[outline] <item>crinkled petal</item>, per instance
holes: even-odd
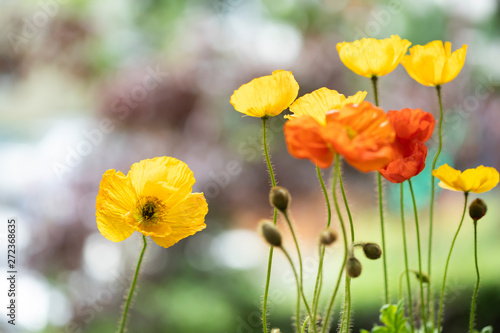
[[[199,231],[203,230],[207,225],[203,222],[208,211],[208,207],[205,199],[203,193],[192,193],[187,196],[185,200],[178,205],[169,210],[168,215],[168,222],[172,230],[172,231],[167,237],[160,237],[152,236],[152,239],[159,245],[166,248],[172,246],[180,240],[194,234]]]
[[[102,235],[111,241],[118,242],[127,238],[135,231],[125,223],[126,215],[135,208],[136,195],[129,178],[121,173],[114,170],[109,170],[104,173],[101,181],[99,190],[96,201],[96,216],[97,226]]]
[[[177,189],[179,197],[185,197],[192,191],[192,187],[195,182],[195,179],[192,172],[189,168],[187,164],[177,159],[170,157],[155,157],[157,158],[143,160],[132,165],[131,169],[128,174],[132,184],[136,191],[138,196],[143,194],[146,183],[150,182],[154,183],[158,182],[162,182],[171,187]]]
[[[296,158],[303,159],[308,159],[321,168],[327,168],[332,164],[334,157],[334,152],[322,136],[321,132],[322,126],[309,116],[305,116],[287,121],[284,127],[284,133],[289,153]]]
[[[364,76],[369,78],[373,76],[383,76],[393,71],[397,66],[411,44],[408,40],[402,40],[398,35],[394,35],[389,38],[384,39],[366,38],[352,42],[343,42],[337,44],[337,49],[340,58],[344,65],[357,74]]]
[[[457,170],[451,167],[447,164],[445,164],[436,169],[432,171],[432,175],[437,178],[441,181],[438,185],[445,189],[457,191],[465,191],[461,188],[457,187],[456,183],[461,173]]]
[[[316,120],[319,124],[324,125],[326,124],[326,119],[325,114],[331,110],[338,110],[347,104],[357,104],[362,102],[367,95],[367,91],[359,91],[354,95],[347,98],[343,95],[334,90],[323,87],[301,97],[296,100],[290,107],[290,111],[294,113],[292,117],[288,116],[287,118],[290,118],[304,116],[310,116]]]
[[[451,42],[446,42],[443,46],[443,42],[436,40],[424,45],[415,45],[410,50],[410,55],[404,56],[401,63],[411,77],[422,85],[431,86],[441,85],[451,81],[458,75],[464,65],[467,46],[463,45],[461,49],[457,50],[451,54]]]
[[[257,117],[272,116],[276,116],[289,107],[298,95],[299,86],[291,72],[282,70],[277,70],[270,75],[257,78],[248,83],[243,85],[232,94],[230,102],[236,110],[249,116]]]

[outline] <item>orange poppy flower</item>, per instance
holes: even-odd
[[[436,122],[435,118],[431,113],[425,112],[420,109],[412,109],[406,108],[399,111],[392,110],[388,112],[388,116],[395,130],[397,140],[417,140],[421,142],[426,142],[432,135]]]
[[[389,119],[396,133],[396,140],[392,146],[394,153],[393,160],[386,166],[378,171],[388,180],[394,183],[401,183],[419,174],[425,167],[425,161],[427,154],[427,148],[424,143],[431,137],[436,122],[432,114],[423,111],[419,109],[410,109],[406,108],[400,111],[389,111],[388,114]]]
[[[296,158],[303,159],[308,159],[319,167],[322,168],[327,168],[332,164],[334,157],[334,152],[323,137],[322,132],[323,126],[318,123],[312,116],[303,116],[302,117],[294,118],[286,122],[284,128],[285,137],[289,153]]]
[[[427,147],[421,142],[415,140],[413,141],[409,141],[402,143],[400,140],[393,144],[394,154],[394,159],[385,167],[379,170],[382,176],[392,183],[401,183],[419,174],[425,167],[425,160],[427,156]]]
[[[381,109],[372,105],[371,103],[365,101],[359,104],[350,104],[345,106],[339,111],[331,112],[327,114],[326,125],[323,129],[323,136],[327,142],[331,144],[333,150],[343,156],[349,164],[363,172],[374,171],[386,166],[393,159],[393,150],[391,146],[395,139],[395,132],[385,112]]]

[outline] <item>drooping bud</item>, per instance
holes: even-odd
[[[271,189],[269,196],[270,204],[282,212],[286,211],[291,200],[291,196],[286,188],[280,186],[276,186]]]
[[[365,255],[368,259],[375,260],[380,258],[382,254],[382,251],[379,245],[375,243],[365,243],[363,246],[363,250]]]
[[[279,230],[271,221],[267,220],[262,220],[259,224],[258,228],[259,232],[264,238],[267,242],[269,244],[272,246],[281,247],[282,242],[282,238],[281,233]]]
[[[350,257],[347,262],[346,265],[346,271],[347,275],[353,278],[359,277],[362,271],[362,266],[360,261],[354,257]]]
[[[423,271],[421,275],[418,271],[413,271],[413,272],[418,280],[419,280],[423,283],[428,284],[429,282],[429,276],[425,273]]]
[[[326,246],[331,244],[335,242],[337,240],[338,236],[338,235],[337,231],[331,228],[325,228],[320,234],[319,239],[320,243]]]
[[[469,214],[471,218],[475,221],[477,221],[483,217],[486,214],[487,210],[487,206],[483,200],[478,198],[477,198],[470,204],[469,209]]]

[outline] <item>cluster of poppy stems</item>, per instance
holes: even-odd
[[[433,41],[424,46],[416,45],[406,54],[411,43],[396,36],[380,40],[371,38],[336,44],[341,61],[355,73],[371,79],[373,84],[375,105],[364,100],[368,92],[358,92],[350,98],[324,87],[298,98],[299,86],[290,71],[278,70],[267,76],[257,78],[237,89],[231,97],[231,103],[236,110],[246,115],[262,118],[264,150],[272,185],[270,196],[271,205],[275,207],[273,221],[261,222],[259,230],[271,246],[270,250],[263,305],[263,331],[268,332],[267,307],[274,246],[281,249],[293,268],[297,284],[296,330],[322,331],[330,329],[331,313],[345,267],[344,309],[339,327],[341,333],[349,332],[351,327],[351,304],[350,281],[362,273],[361,263],[355,256],[355,248],[362,248],[367,259],[383,258],[385,303],[390,303],[385,245],[381,176],[393,183],[401,183],[401,205],[403,205],[403,183],[407,182],[410,188],[415,214],[419,269],[416,273],[420,283],[420,321],[415,323],[410,283],[403,208],[402,219],[405,265],[407,280],[410,332],[414,332],[418,323],[422,332],[440,331],[446,278],[451,254],[466,213],[469,192],[480,193],[491,190],[499,181],[499,173],[493,168],[481,166],[461,172],[447,165],[435,168],[442,147],[441,130],[443,115],[441,99],[441,85],[453,80],[459,73],[465,62],[466,45],[452,53],[450,42]],[[208,212],[208,206],[203,193],[191,193],[195,180],[193,173],[185,163],[172,157],[164,157],[143,160],[134,164],[126,175],[113,169],[105,172],[101,181],[96,201],[96,220],[98,229],[104,237],[114,242],[124,241],[136,231],[142,234],[143,245],[123,309],[118,332],[125,332],[129,309],[147,244],[147,235],[160,246],[167,248],[205,228],[205,217]],[[277,116],[289,107],[291,112],[283,128],[289,153],[298,159],[308,159],[315,165],[328,210],[328,218],[325,229],[320,232],[320,259],[313,299],[310,307],[304,292],[301,253],[289,213],[290,193],[284,188],[278,187],[269,156],[266,139],[266,122],[269,117]],[[403,64],[409,75],[423,85],[436,87],[439,99],[439,146],[433,161],[431,182],[428,272],[423,272],[417,209],[411,179],[424,169],[427,155],[426,141],[432,136],[436,123],[434,116],[419,109],[406,109],[386,112],[378,106],[377,79],[395,69],[399,63]],[[438,185],[445,189],[464,192],[465,202],[461,221],[452,242],[445,267],[441,292],[438,319],[434,320],[433,296],[431,292],[432,225],[434,196],[434,176],[442,181]],[[382,247],[373,242],[364,243],[356,242],[353,221],[344,189],[340,168],[340,158],[362,172],[377,171]],[[333,202],[340,224],[344,241],[344,257],[334,290],[323,316],[319,316],[319,303],[323,276],[322,271],[325,247],[338,240],[337,231],[331,228],[331,208],[329,196],[320,169],[328,169],[335,162],[332,188]],[[477,198],[470,206],[469,213],[474,222],[474,248],[477,279],[471,306],[470,333],[473,333],[475,304],[479,283],[479,272],[477,260],[477,222],[486,212],[486,204]],[[283,245],[280,231],[276,227],[278,210],[282,214],[292,232],[299,259],[298,273],[292,259]],[[350,226],[350,244],[337,197],[337,182],[340,186]],[[301,301],[307,309],[307,317],[301,317]],[[427,298],[424,298],[423,283],[427,283]]]
[[[349,332],[351,328],[351,302],[350,281],[361,274],[361,262],[354,256],[354,249],[360,245],[369,259],[383,257],[385,302],[390,304],[385,247],[382,177],[392,183],[401,184],[401,216],[407,285],[407,309],[409,316],[408,331],[440,332],[447,271],[454,245],[464,219],[469,192],[482,193],[490,190],[499,183],[499,174],[494,168],[481,166],[461,172],[445,164],[436,168],[442,145],[442,129],[443,111],[441,99],[441,86],[457,77],[465,62],[466,44],[452,53],[450,42],[433,41],[425,45],[416,45],[408,49],[412,43],[397,36],[384,39],[365,38],[352,42],[337,43],[337,49],[341,61],[355,73],[370,79],[373,85],[375,105],[364,100],[368,92],[362,90],[349,97],[324,87],[297,98],[300,87],[290,71],[276,70],[270,75],[257,78],[243,85],[232,94],[230,102],[236,110],[246,115],[262,118],[264,150],[272,185],[270,202],[275,208],[273,221],[260,222],[260,232],[271,246],[262,313],[263,331],[268,333],[267,304],[274,246],[281,249],[290,262],[297,280],[297,306],[295,318],[295,330],[305,332],[307,325],[310,332],[327,331],[331,324],[331,311],[344,270],[346,271],[343,309],[339,324],[339,332]],[[300,248],[291,223],[287,205],[276,204],[276,197],[286,197],[288,202],[291,197],[286,189],[277,186],[266,143],[266,120],[278,115],[288,108],[290,112],[283,130],[289,153],[296,158],[309,160],[315,165],[328,209],[328,219],[325,230],[320,233],[320,258],[317,279],[311,306],[304,294]],[[436,320],[431,283],[432,226],[435,190],[434,177],[440,180],[439,186],[448,190],[459,191],[465,193],[465,203],[461,221],[452,242],[445,267],[438,314]],[[382,248],[373,243],[356,243],[353,222],[343,185],[339,162],[340,158],[361,172],[377,171]],[[391,110],[386,113],[378,104],[377,78],[393,71],[401,63],[412,78],[423,85],[436,88],[439,101],[439,122],[431,113],[416,109]],[[320,170],[329,168],[335,163],[332,194],[344,240],[344,259],[331,297],[323,316],[318,315],[325,246],[332,244],[324,239],[337,240],[336,232],[330,227],[331,219],[330,200]],[[428,150],[426,144],[433,134],[437,122],[439,130],[438,148],[432,164],[429,227],[428,271],[423,272],[418,212],[411,179],[424,169]],[[420,285],[420,314],[414,314],[410,280],[403,208],[403,186],[405,182],[409,184],[415,216],[418,256],[418,271],[414,271]],[[474,223],[475,233],[474,241],[477,281],[472,300],[469,332],[474,333],[475,303],[479,282],[479,271],[477,263],[477,249],[476,222],[486,213],[486,206],[481,199],[476,199],[471,205],[469,212]],[[281,235],[275,224],[280,211],[291,230],[298,255],[299,265],[298,273],[290,256],[281,242]],[[337,199],[337,183],[339,183],[350,225],[350,244]],[[366,244],[378,254],[370,256],[366,250]],[[306,316],[300,312],[301,302],[306,306]],[[423,296],[425,284],[427,295]]]

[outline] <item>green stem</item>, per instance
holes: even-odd
[[[412,333],[414,332],[414,323],[412,295],[412,291],[410,282],[410,278],[408,274],[409,269],[408,260],[407,246],[406,235],[405,223],[404,210],[404,183],[401,183],[400,207],[401,211],[402,234],[403,238],[404,251],[405,269],[406,279],[408,291],[408,305],[410,318],[411,330]]]
[[[384,276],[385,304],[389,304],[389,297],[388,276],[386,250],[385,236],[384,227],[383,201],[383,196],[382,183],[381,174],[377,172],[378,191],[379,203],[380,223],[381,229],[383,262]]]
[[[431,175],[431,190],[430,205],[429,228],[428,261],[427,259],[428,266],[427,273],[429,277],[429,282],[427,288],[427,302],[429,309],[429,318],[431,318],[433,329],[435,324],[434,317],[434,299],[432,295],[431,289],[432,283],[432,277],[431,273],[432,265],[431,261],[432,259],[432,248],[433,226],[434,198],[435,200],[435,178]],[[440,154],[442,149],[442,134],[443,112],[442,100],[441,91],[441,86],[437,85],[436,88],[438,97],[440,113],[438,125],[438,149],[434,158],[431,171],[436,169],[436,165]]]
[[[327,328],[329,325],[331,311],[339,288],[342,276],[344,272],[348,254],[348,242],[346,229],[345,225],[339,206],[337,197],[337,193],[336,189],[338,176],[340,174],[339,159],[337,154],[335,157],[335,169],[333,180],[332,191],[334,206],[336,210],[340,224],[343,236],[344,242],[344,256],[343,260],[332,296],[331,296],[325,317],[324,324],[322,329],[322,333],[325,333]]]
[[[389,302],[388,271],[387,267],[386,248],[384,227],[383,202],[383,198],[382,185],[381,174],[377,173],[378,190],[379,206],[380,220],[382,240],[383,265],[384,273],[384,287],[385,303],[388,304]],[[371,79],[373,87],[375,101],[375,105],[378,107],[379,106],[378,95],[378,89],[377,87],[378,77],[373,75]]]
[[[320,248],[319,255],[320,253],[318,272],[314,291],[313,300],[313,312],[314,318],[316,318],[320,292],[320,287],[322,275],[323,264],[325,251],[325,247],[320,245]],[[323,195],[324,195],[327,207],[328,218],[327,219],[327,227],[329,227],[331,223],[331,208],[328,194],[321,172],[320,167],[316,166],[317,175],[322,188]]]
[[[378,97],[378,92],[377,85],[378,77],[376,76],[372,76],[371,79],[373,87],[374,93],[375,104],[378,108],[379,104]]]
[[[305,333],[307,331],[305,331],[307,324],[310,320],[310,318],[308,315],[304,321],[302,328],[301,333]]]
[[[442,318],[442,314],[444,299],[445,288],[448,269],[451,256],[455,243],[463,223],[465,214],[466,213],[468,197],[468,192],[464,192],[465,200],[463,211],[460,223],[456,232],[453,239],[447,259],[442,283],[440,301],[439,307],[437,324],[438,328],[440,327]]]
[[[421,247],[418,217],[418,211],[417,207],[414,193],[411,180],[409,178],[408,181],[412,198],[413,205],[415,218],[416,231],[417,241],[418,256],[419,268],[419,272],[420,276],[423,276],[422,271],[422,262]],[[428,331],[427,326],[425,307],[425,303],[423,283],[421,279],[419,279],[421,299],[421,312],[423,323],[424,331],[426,332]]]
[[[282,212],[289,227],[295,244],[298,256],[299,264],[299,280],[300,280],[299,284],[300,290],[299,290],[303,295],[303,269],[302,258],[300,249],[297,238],[288,213],[289,212],[286,211]],[[300,293],[297,302],[297,316],[300,320]],[[314,332],[316,332],[316,328],[313,324]],[[308,310],[310,316],[312,317],[312,313]],[[306,302],[305,298],[304,297],[304,302]],[[299,328],[300,326],[296,327]]]
[[[294,264],[288,252],[282,245],[281,248],[283,252],[287,258],[292,268],[296,281],[299,299],[299,303],[300,301],[300,295],[301,295],[305,305],[309,317],[312,317],[312,313],[307,301],[304,293],[302,288],[300,286],[299,282],[299,278]],[[300,328],[300,319],[298,315],[296,319],[297,330],[301,329]],[[315,325],[313,325],[314,332],[316,332]]]
[[[133,279],[127,299],[125,305],[121,320],[120,329],[119,328],[119,333],[123,333],[125,330],[128,312],[129,308],[137,281],[141,265],[147,245],[147,241],[146,236],[143,235],[143,247],[141,252],[139,258],[135,271]]]
[[[343,197],[344,203],[348,216],[350,225],[351,235],[351,241],[354,245],[355,240],[353,220],[348,203],[345,191],[343,184],[342,176],[340,170],[340,166],[338,172],[338,177],[342,195]],[[350,282],[351,278],[346,274],[346,281],[345,286],[346,292],[347,314],[344,313],[345,316],[346,332],[349,332],[350,327],[351,307],[351,301]],[[344,319],[341,326],[341,333],[344,326]],[[338,156],[336,156],[337,162],[338,160]]]
[[[474,248],[475,266],[477,278],[475,287],[472,299],[471,307],[470,322],[470,333],[474,333],[473,329],[474,325],[475,310],[476,304],[476,300],[479,287],[480,280],[480,276],[478,264],[477,243],[477,220],[473,220],[474,226]]]
[[[263,329],[264,333],[268,333],[267,322],[267,302],[268,298],[270,281],[272,264],[273,254],[273,248],[271,245],[269,254],[267,271],[263,303],[262,315]],[[263,146],[265,154],[265,157],[272,185],[275,188],[276,184],[274,173],[270,159],[268,151],[267,143],[266,130],[266,123],[267,117],[262,117],[263,139]],[[273,219],[273,223],[276,224],[277,218],[277,210],[278,209],[274,208]]]
[[[270,176],[271,182],[273,187],[276,187],[276,183],[273,168],[270,159],[268,151],[267,141],[266,130],[266,125],[267,117],[262,117],[263,137],[263,143],[265,155],[265,157]]]

